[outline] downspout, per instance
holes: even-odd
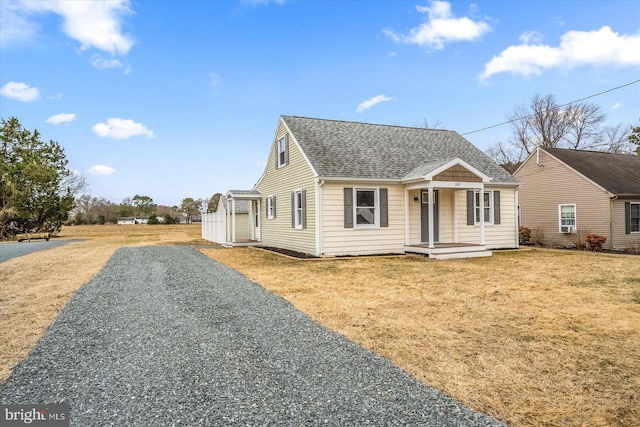
[[[322,230],[322,187],[324,184],[324,180],[322,180],[318,177],[314,178],[315,192],[315,205],[316,227],[316,256],[322,256],[323,251],[322,238],[323,237]]]

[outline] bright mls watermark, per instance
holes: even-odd
[[[56,427],[69,427],[69,417],[70,409],[68,404],[34,405],[21,405],[14,404],[10,405],[0,405],[0,427],[19,426]]]

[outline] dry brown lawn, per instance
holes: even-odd
[[[474,408],[516,426],[542,425],[549,426],[640,426],[640,257],[579,252],[540,250],[525,252],[497,252],[490,258],[464,260],[434,261],[420,257],[367,257],[312,261],[296,260],[261,250],[247,248],[203,250],[212,258],[240,271],[252,280],[292,302],[296,307],[327,327],[382,355],[420,379]]]
[[[117,248],[125,246],[164,244],[193,244],[204,243],[200,240],[201,230],[200,225],[151,225],[91,226],[63,227],[57,239],[89,239],[82,242],[78,242],[12,259],[0,264],[0,382],[6,380],[13,366],[25,357],[74,292],[93,277],[103,266]],[[24,241],[21,245],[29,245]]]

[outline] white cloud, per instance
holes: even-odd
[[[484,70],[479,77],[485,80],[493,75],[505,72],[524,75],[539,75],[543,69],[560,68],[573,68],[586,65],[612,65],[620,67],[640,66],[640,33],[628,35],[613,32],[610,27],[604,26],[596,31],[569,31],[562,36],[559,47],[539,44],[531,44],[521,38],[523,44],[509,47],[486,64]]]
[[[124,73],[128,75],[131,71],[131,67],[128,64],[124,63],[120,60],[112,57],[110,58],[105,58],[99,55],[93,55],[91,64],[96,68],[102,70],[114,68],[124,68]]]
[[[93,132],[102,137],[108,137],[114,139],[126,139],[135,136],[143,135],[147,138],[155,138],[154,132],[141,123],[137,123],[129,119],[111,118],[105,123],[97,123],[92,128]]]
[[[130,37],[122,33],[122,24],[123,16],[133,13],[129,6],[129,0],[94,1],[67,1],[63,0],[29,1],[22,0],[20,4],[25,13],[51,12],[63,17],[63,30],[66,35],[79,42],[82,50],[93,48],[113,54],[125,54],[130,50],[134,43]]]
[[[67,123],[75,120],[76,118],[76,114],[71,113],[65,114],[66,113],[61,113],[52,116],[47,119],[45,123],[49,123],[57,125],[63,123]]]
[[[62,18],[62,31],[69,37],[79,42],[81,51],[93,48],[110,54],[114,56],[127,54],[134,44],[133,38],[123,33],[122,26],[125,16],[133,13],[129,6],[130,0],[91,1],[45,0],[34,1],[30,0],[1,0],[0,5],[0,39],[3,44],[21,41],[29,41],[37,39],[39,27],[35,16],[39,14],[54,13]],[[108,62],[104,62],[101,69],[113,67],[115,63],[108,67]],[[94,60],[94,66],[100,69],[100,64],[96,65]],[[131,71],[127,66],[124,73]]]
[[[356,112],[361,113],[370,108],[382,102],[385,102],[393,100],[393,98],[385,96],[386,95],[379,95],[364,101],[358,105]]]
[[[117,170],[107,165],[93,165],[95,166],[91,166],[88,170],[88,173],[91,175],[108,176],[114,174]]]
[[[610,108],[615,110],[616,109],[622,108],[625,105],[621,104],[623,103],[617,102],[613,104]]]
[[[0,2],[0,41],[3,45],[9,43],[20,41],[31,40],[36,38],[38,26],[34,23],[29,21],[24,15],[23,8],[19,2],[15,0],[4,0]]]
[[[538,43],[542,42],[543,38],[542,34],[536,31],[530,31],[523,33],[519,38],[519,39],[523,44]]]
[[[487,22],[481,21],[475,21],[467,17],[456,17],[451,11],[451,3],[444,1],[431,1],[429,6],[415,6],[418,12],[429,15],[427,21],[415,28],[411,29],[409,33],[405,35],[395,33],[393,30],[385,29],[384,33],[398,43],[415,44],[425,47],[438,50],[442,50],[446,43],[461,41],[470,41],[478,39],[485,33],[491,30],[491,26]]]
[[[15,99],[24,102],[30,102],[36,100],[41,96],[37,87],[31,87],[24,83],[20,82],[20,83],[11,81],[4,85],[0,90],[0,94],[9,98]]]

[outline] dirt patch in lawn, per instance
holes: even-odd
[[[420,257],[374,258],[352,258],[313,262],[292,259],[249,248],[202,251],[210,257],[242,272],[248,277],[287,299],[319,322],[389,359],[418,378],[476,409],[494,416],[511,425],[556,425],[623,426],[636,425],[640,419],[640,266],[637,257],[545,250],[495,253],[494,257],[465,260],[435,261]]]
[[[0,264],[0,348],[0,382],[6,380],[13,366],[26,356],[74,292],[98,273],[117,248],[125,246],[183,244],[211,244],[200,239],[201,227],[198,223],[193,225],[119,225],[63,227],[57,239],[89,239],[82,242],[73,243],[9,260]],[[19,243],[25,245],[30,243]]]

